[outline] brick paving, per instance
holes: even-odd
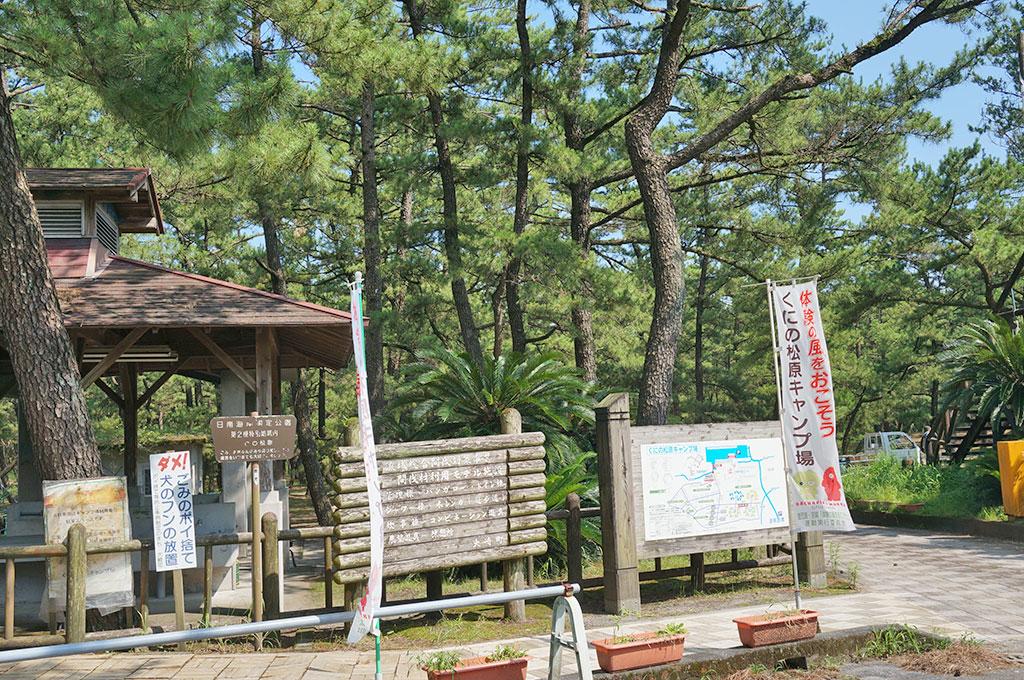
[[[841,571],[857,574],[859,593],[813,598],[804,603],[821,612],[823,631],[837,631],[868,625],[900,623],[955,637],[969,634],[1013,651],[1024,653],[1024,547],[1010,543],[916,531],[866,527],[855,533],[830,537],[826,549]],[[180,680],[274,679],[279,680],[373,680],[373,652],[341,650],[321,653],[306,652],[196,655],[184,653],[93,655],[27,662],[0,667],[0,680],[56,678],[102,680],[118,678]],[[763,605],[686,615],[688,652],[736,647],[738,643],[732,617],[766,611]],[[419,652],[384,650],[382,661],[384,680],[421,680],[423,675],[414,662]],[[547,676],[547,638],[538,636],[513,641],[531,654],[530,680],[538,680]],[[622,626],[623,631],[650,629],[676,619],[643,620]],[[486,653],[499,643],[492,642],[459,648],[468,653]],[[615,630],[603,628],[587,631],[590,639],[611,636]],[[572,677],[571,655],[565,653],[563,674]]]

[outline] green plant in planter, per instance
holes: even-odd
[[[678,635],[684,635],[688,632],[686,626],[681,622],[673,622],[666,624],[655,633],[660,637],[666,637]]]
[[[450,651],[439,651],[417,657],[416,662],[418,666],[424,670],[437,672],[444,671],[453,671],[457,666],[461,658],[457,653]]]
[[[507,661],[519,659],[526,657],[526,652],[513,645],[503,645],[494,649],[493,652],[486,657],[488,661]]]

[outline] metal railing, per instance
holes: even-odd
[[[354,611],[346,611],[300,616],[206,628],[199,628],[100,640],[91,640],[50,646],[0,651],[0,664],[88,653],[118,651],[141,647],[152,647],[221,638],[256,635],[282,630],[323,626],[334,626],[350,622],[354,617]],[[461,608],[502,604],[513,601],[555,598],[570,598],[580,590],[579,585],[560,585],[526,590],[485,594],[384,606],[375,611],[375,618],[381,619]],[[573,632],[582,633],[582,616],[575,623],[580,630]],[[584,637],[582,643],[585,648],[586,643]]]
[[[64,543],[22,546],[0,546],[0,557],[5,567],[5,601],[1,649],[29,645],[49,645],[82,642],[85,638],[85,579],[87,568],[87,555],[140,552],[140,574],[138,604],[139,628],[128,629],[148,631],[150,558],[153,543],[150,539],[98,544],[89,542],[86,528],[76,524]],[[49,635],[29,635],[16,637],[15,616],[16,560],[66,558],[66,619],[64,635],[57,635],[56,615],[50,614]],[[333,552],[332,545],[333,527],[322,526],[277,530],[277,517],[271,513],[265,513],[257,539],[264,543],[262,554],[263,575],[253,583],[254,597],[263,597],[264,588],[270,595],[264,615],[269,618],[281,616],[280,603],[277,597],[280,577],[279,552],[272,543],[315,540],[323,540],[324,556],[323,562],[324,608],[333,609]],[[196,545],[203,548],[203,583],[202,608],[203,624],[208,626],[212,613],[214,550],[217,546],[252,545],[253,532],[196,535]],[[183,628],[184,614],[184,595],[180,578],[173,580],[176,625]],[[134,622],[134,611],[128,607],[129,625]]]

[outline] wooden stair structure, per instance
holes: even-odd
[[[932,451],[925,452],[930,462],[937,459],[955,463],[961,462],[969,456],[982,450],[994,448],[995,440],[990,420],[982,420],[978,418],[976,409],[962,413],[959,409],[951,408],[943,413],[939,413],[932,424]]]

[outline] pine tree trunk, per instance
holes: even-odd
[[[299,453],[306,479],[309,494],[319,525],[326,527],[334,523],[331,515],[330,492],[317,451],[309,405],[309,396],[302,370],[298,370],[298,377],[292,383],[292,398],[296,423]]]
[[[576,294],[571,311],[571,317],[574,328],[574,353],[576,366],[580,371],[584,380],[594,383],[597,379],[596,352],[590,305],[592,298],[592,291],[586,271],[586,265],[590,255],[590,222],[591,218],[590,201],[591,188],[589,182],[584,179],[569,184],[570,202],[570,235],[577,247],[577,254],[580,259],[580,286]]]
[[[405,256],[409,236],[413,223],[413,191],[406,189],[402,194],[398,227],[396,231],[395,261],[401,263]],[[401,281],[395,287],[395,291],[391,303],[394,318],[401,319],[405,306],[405,287]],[[398,378],[402,367],[402,349],[392,348],[388,354],[388,372],[393,378]],[[396,278],[401,278],[399,274]]]
[[[528,222],[529,174],[529,157],[533,110],[532,58],[527,19],[527,0],[517,0],[516,26],[519,39],[522,101],[520,120],[520,129],[516,159],[516,188],[513,227],[517,240],[524,232]],[[520,298],[523,258],[515,254],[508,267],[505,282],[506,290],[505,294],[513,351],[521,353],[526,351],[526,337],[523,306]]]
[[[380,224],[377,185],[375,122],[375,96],[373,85],[368,81],[364,81],[361,96],[361,115],[362,195],[364,230],[364,243],[363,252],[365,273],[364,286],[365,309],[370,321],[365,331],[366,349],[367,390],[372,414],[379,414],[384,402],[384,373],[382,303],[381,251],[379,230]]]
[[[706,416],[704,364],[704,317],[706,302],[706,293],[709,263],[707,255],[700,255],[700,269],[695,304],[694,368],[694,382],[696,410],[694,419],[696,423],[703,423]]]
[[[437,156],[437,165],[442,187],[442,210],[444,245],[453,300],[459,323],[462,342],[470,358],[478,365],[483,364],[483,353],[468,291],[465,281],[461,250],[459,242],[459,225],[455,173],[445,128],[441,99],[437,92],[427,91],[427,97]],[[414,0],[404,0],[413,36],[418,39],[422,36],[425,7]]]
[[[41,477],[50,480],[96,477],[101,474],[100,459],[80,382],[80,375],[63,319],[48,263],[42,230],[22,168],[5,80],[0,85],[0,245],[0,325],[3,331],[3,342],[9,354],[30,439]]]
[[[666,113],[675,91],[681,54],[681,37],[689,12],[689,0],[680,0],[664,26],[656,73],[650,92],[625,124],[626,144],[642,201],[650,239],[650,253],[655,289],[655,298],[639,395],[638,425],[662,425],[667,424],[682,320],[682,304],[684,296],[683,261],[678,224],[668,182],[666,161],[656,149],[652,141],[653,132]]]
[[[592,383],[597,381],[596,352],[590,304],[592,293],[586,266],[590,256],[590,235],[591,221],[590,198],[592,188],[590,178],[581,176],[568,183],[570,198],[570,235],[577,248],[577,253],[580,260],[580,284],[574,295],[571,311],[571,318],[574,328],[574,353],[576,365],[585,380]],[[583,80],[589,44],[589,30],[590,0],[581,0],[578,4],[571,59],[568,65],[568,98],[572,103],[583,98]],[[585,151],[586,142],[577,109],[572,106],[562,113],[566,146],[580,154]]]

